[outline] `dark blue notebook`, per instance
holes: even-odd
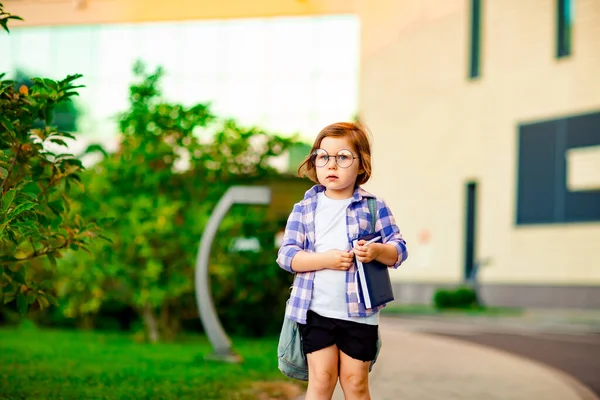
[[[367,309],[373,308],[394,300],[394,296],[388,268],[387,266],[378,261],[374,260],[368,263],[362,263],[356,259],[358,272],[357,276],[359,293],[359,301],[364,303]],[[377,238],[376,243],[381,243],[381,233],[373,233],[361,237],[353,242],[355,247],[359,239],[368,241]]]

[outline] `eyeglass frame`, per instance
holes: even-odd
[[[324,168],[329,164],[331,157],[334,157],[335,162],[338,167],[346,169],[352,166],[354,162],[354,159],[358,159],[361,157],[355,155],[348,149],[342,149],[338,151],[336,155],[331,155],[325,150],[320,148],[315,150],[311,155],[313,165],[317,168]],[[347,166],[341,166],[338,161],[337,157],[339,156],[341,151],[347,151],[351,157],[351,163]],[[323,166],[318,166],[315,161],[317,156],[320,151],[324,152],[327,157],[327,161]]]

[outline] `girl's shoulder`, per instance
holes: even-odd
[[[387,203],[384,198],[371,193],[360,187],[356,191],[355,195],[360,194],[360,198],[362,198],[362,200],[361,205],[366,208],[368,205],[369,199],[373,199],[376,201],[377,209],[387,208],[388,207]]]
[[[302,213],[308,212],[311,205],[316,204],[318,197],[317,198],[318,191],[315,186],[306,192],[303,199],[295,203],[293,209]]]
[[[371,193],[359,186],[356,190],[354,194],[355,198],[360,198],[366,203],[370,198],[375,199],[378,203],[382,201],[383,201],[383,199]]]
[[[297,203],[295,204],[302,205],[307,205],[316,202],[318,193],[322,192],[326,189],[321,185],[315,185],[308,189],[305,193],[303,199]]]

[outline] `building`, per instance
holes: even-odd
[[[82,0],[74,1],[4,0],[11,13],[27,16],[28,25],[114,24],[135,22],[321,15],[358,15],[360,22],[360,48],[358,108],[361,119],[367,123],[374,135],[374,176],[367,188],[387,199],[408,242],[410,257],[406,264],[392,274],[399,302],[428,304],[436,287],[459,285],[476,270],[485,302],[492,305],[543,307],[600,307],[600,74],[600,2],[593,0],[491,0],[267,0],[248,2],[231,0],[219,2],[179,0],[165,8],[157,0]]]
[[[361,118],[367,122],[375,136],[374,161],[375,176],[369,188],[387,198],[407,239],[410,257],[405,267],[393,273],[397,296],[402,303],[429,302],[434,287],[460,284],[479,261],[484,264],[478,274],[484,300],[493,305],[543,307],[600,307],[600,74],[600,2],[588,0],[485,1],[481,0],[373,0],[358,2],[361,25],[361,66],[359,104]]]

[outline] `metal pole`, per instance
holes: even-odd
[[[230,340],[224,330],[218,318],[211,296],[208,269],[211,247],[218,228],[226,213],[233,204],[269,204],[271,199],[270,189],[266,187],[235,186],[228,189],[215,208],[207,224],[200,241],[195,270],[196,297],[201,321],[214,350],[213,354],[207,356],[208,359],[231,362],[241,362],[241,357],[233,352]]]

